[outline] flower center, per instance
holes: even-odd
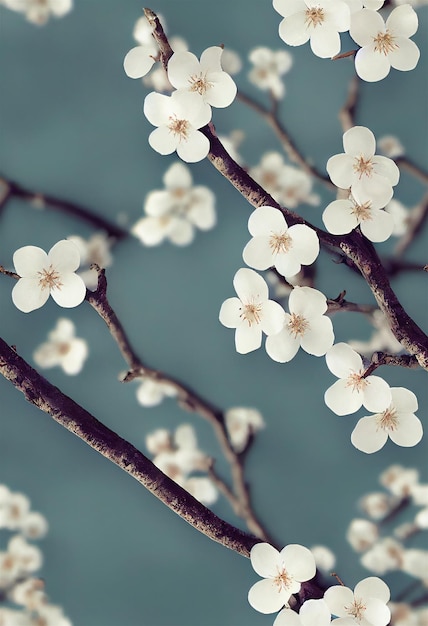
[[[361,373],[354,372],[348,376],[346,386],[351,387],[353,391],[361,391],[368,385],[368,381],[364,378],[363,378]]]
[[[69,342],[62,342],[58,344],[58,351],[59,355],[63,356],[70,352],[71,348],[71,343]]]
[[[189,80],[190,86],[190,91],[195,92],[202,96],[211,88],[213,87],[213,83],[207,81],[206,76],[207,75],[203,76],[201,72],[199,75],[195,75],[191,76]]]
[[[284,253],[288,252],[292,245],[292,240],[290,236],[286,233],[273,233],[270,237],[269,241],[269,245],[271,249],[274,254]]]
[[[190,129],[190,125],[188,121],[184,119],[179,119],[171,116],[170,118],[170,122],[168,125],[169,130],[175,134],[175,135],[179,135],[179,140],[187,140],[188,133]]]
[[[311,26],[315,28],[323,23],[325,19],[324,9],[320,7],[313,7],[307,9],[305,13],[305,22],[309,27]]]
[[[355,215],[359,222],[363,221],[372,220],[371,206],[371,202],[367,200],[367,202],[361,205],[355,203],[352,212]]]
[[[355,618],[358,624],[363,619],[363,615],[366,610],[366,607],[360,599],[355,598],[353,604],[349,607],[345,607],[345,609],[349,615]]]
[[[44,269],[37,273],[39,277],[39,285],[42,290],[46,288],[52,289],[55,288],[61,289],[62,285],[60,278],[60,274],[55,270],[51,264],[48,269]]]
[[[385,32],[379,31],[374,40],[375,46],[374,51],[386,55],[393,51],[394,49],[398,49],[400,47],[395,43],[395,39],[387,29]]]
[[[377,416],[376,421],[378,427],[384,430],[388,431],[392,431],[396,429],[399,421],[397,413],[394,408],[388,408],[382,413]]]
[[[289,575],[284,567],[282,567],[282,569],[277,568],[278,573],[277,574],[274,578],[273,580],[274,582],[278,588],[278,592],[285,590],[289,587],[292,581],[292,577]]]
[[[370,177],[372,174],[374,166],[371,158],[367,158],[362,155],[360,157],[356,157],[354,160],[353,168],[356,173],[359,174],[359,178],[361,179],[363,175]]]
[[[295,339],[298,335],[303,336],[310,326],[308,321],[305,317],[292,313],[287,325],[289,332],[294,335]]]
[[[247,321],[249,328],[254,324],[259,324],[261,320],[262,306],[260,303],[254,302],[246,303],[241,310],[240,316],[242,319]]]

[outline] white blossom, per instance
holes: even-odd
[[[287,51],[283,50],[275,51],[269,48],[260,46],[251,50],[248,58],[253,66],[248,74],[248,78],[250,82],[262,90],[268,91],[277,99],[281,99],[285,94],[285,87],[281,77],[291,69],[292,63],[292,57]]]
[[[296,224],[289,227],[282,213],[273,207],[269,206],[261,206],[253,211],[248,222],[248,228],[252,238],[245,247],[243,253],[243,258],[246,264],[258,270],[264,270],[274,266],[280,274],[286,277],[295,275],[300,271],[302,265],[309,265],[313,263],[319,254],[319,241],[316,232],[304,224]]]
[[[99,232],[94,234],[86,240],[80,236],[75,235],[67,237],[67,240],[72,241],[78,248],[80,256],[80,265],[86,267],[77,273],[84,281],[87,288],[92,290],[96,289],[98,282],[98,274],[96,270],[90,268],[90,265],[95,264],[104,269],[111,266],[113,260],[111,252],[112,240],[103,232]]]
[[[389,158],[394,159],[401,157],[405,155],[405,149],[404,147],[398,138],[392,135],[384,135],[378,139],[378,147],[384,156]]]
[[[221,65],[222,47],[214,46],[203,51],[199,62],[195,55],[189,51],[175,52],[168,61],[168,77],[171,84],[178,90],[198,95],[204,103],[214,107],[224,108],[232,103],[236,95],[237,87],[230,75],[223,71]]]
[[[377,525],[370,521],[360,518],[356,518],[351,521],[346,534],[346,537],[353,549],[357,552],[363,552],[372,547],[379,537],[379,534]]]
[[[419,473],[417,469],[411,468],[405,468],[400,465],[396,464],[391,466],[380,475],[380,483],[390,491],[394,495],[401,498],[406,498],[410,496],[415,486],[419,481]]]
[[[73,322],[69,319],[63,318],[59,318],[55,328],[48,335],[48,341],[40,345],[35,351],[33,355],[34,360],[37,365],[42,368],[48,368],[60,366],[67,375],[75,375],[80,372],[88,355],[88,347],[87,342],[83,339],[75,336],[75,327]]]
[[[410,214],[407,208],[399,201],[393,198],[385,207],[385,211],[391,215],[393,222],[393,227],[392,236],[400,237],[407,233],[409,226]]]
[[[176,389],[170,384],[150,378],[145,378],[138,386],[136,393],[136,397],[139,404],[146,407],[151,407],[159,405],[165,397],[174,397],[177,393]]]
[[[315,559],[316,565],[317,568],[326,573],[330,573],[335,566],[336,561],[336,557],[330,548],[323,545],[313,545],[310,549]]]
[[[423,430],[421,422],[414,413],[418,407],[417,399],[414,393],[404,387],[391,388],[392,403],[380,413],[370,416],[366,416],[360,419],[352,433],[351,440],[354,446],[361,451],[368,453],[376,452],[384,446],[388,437],[399,446],[410,447],[415,446],[421,439],[423,435]]]
[[[239,407],[233,407],[225,412],[224,418],[227,431],[230,441],[235,451],[239,453],[245,449],[250,438],[253,435],[265,426],[263,417],[259,411],[253,408]]]
[[[403,551],[401,570],[412,576],[428,582],[428,550],[424,550],[415,548],[413,549],[408,549]]]
[[[309,549],[297,544],[289,544],[280,552],[267,543],[256,543],[251,550],[250,556],[252,567],[263,580],[256,582],[250,589],[248,595],[248,601],[255,610],[265,614],[273,613],[287,605],[292,594],[298,593],[302,583],[313,578],[316,572],[315,560]]]
[[[20,530],[30,510],[30,501],[24,494],[17,492],[12,493],[5,486],[1,485],[5,489],[2,489],[2,497],[0,503],[0,529],[2,528],[13,531],[16,530]]]
[[[374,492],[364,495],[359,501],[359,506],[371,519],[380,520],[388,515],[395,505],[398,503],[397,498],[389,494],[382,492]]]
[[[309,354],[316,356],[322,356],[332,347],[334,340],[334,334],[331,320],[325,314],[328,308],[326,298],[320,291],[309,287],[300,287],[296,286],[291,293],[288,301],[289,313],[285,313],[283,327],[279,333],[270,335],[266,341],[266,351],[272,359],[281,363],[290,361],[296,354],[300,346]]]
[[[13,260],[16,272],[20,277],[12,292],[12,299],[16,307],[23,312],[30,312],[43,306],[51,295],[58,305],[67,308],[78,306],[84,300],[86,293],[86,287],[81,277],[75,274],[80,264],[80,257],[79,252],[75,244],[66,240],[61,240],[52,247],[47,255],[44,250],[35,246],[25,246],[16,250],[13,256]]]
[[[209,140],[198,130],[209,122],[211,118],[211,108],[195,92],[181,91],[176,91],[169,96],[153,92],[147,95],[144,101],[144,113],[151,124],[158,127],[149,136],[149,143],[153,149],[163,155],[170,154],[177,150],[178,157],[187,162],[198,162],[207,156],[210,147]]]
[[[391,67],[398,70],[407,71],[414,69],[418,63],[420,52],[416,44],[409,38],[416,33],[418,26],[418,18],[416,12],[408,3],[394,9],[390,14],[385,23],[380,14],[369,9],[363,9],[352,16],[350,31],[351,36],[357,44],[361,46],[355,57],[355,68],[359,77],[365,81],[372,82],[381,80],[389,74]]]
[[[366,626],[388,626],[390,619],[390,611],[387,606],[390,596],[390,592],[388,587],[385,582],[376,577],[369,577],[359,582],[356,586],[354,592],[347,587],[340,585],[336,585],[327,589],[324,595],[324,599],[328,606],[332,614],[342,618],[351,618],[341,623],[345,624],[358,624]]]
[[[151,246],[157,245],[166,239],[177,245],[182,246],[190,244],[194,237],[195,228],[206,231],[214,227],[216,222],[215,201],[215,196],[209,188],[200,185],[194,186],[189,168],[180,162],[175,162],[166,171],[163,178],[165,189],[151,191],[146,197],[144,207],[146,215],[135,223],[131,231],[144,245]]]
[[[382,242],[388,239],[392,234],[394,227],[394,221],[392,216],[387,212],[383,210],[383,202],[372,201],[368,200],[361,204],[356,202],[352,195],[347,199],[339,199],[332,202],[327,206],[323,213],[322,217],[324,224],[329,232],[336,235],[346,234],[349,233],[359,225],[362,232],[371,242]]]
[[[281,204],[291,209],[296,208],[299,204],[304,203],[311,205],[318,205],[320,200],[317,194],[312,193],[312,179],[307,173],[300,169],[286,164],[283,155],[274,151],[270,151],[265,153],[262,157],[259,165],[250,168],[249,173],[261,186]]]
[[[326,354],[327,365],[331,372],[340,379],[325,391],[324,399],[328,407],[338,415],[346,415],[354,413],[362,406],[371,411],[383,411],[390,405],[392,397],[389,385],[382,378],[375,376],[362,377],[365,370],[360,356],[347,343],[337,343]]]
[[[284,17],[279,27],[279,34],[285,43],[292,46],[299,46],[309,41],[313,53],[322,58],[332,57],[338,54],[340,50],[340,32],[348,31],[350,24],[350,11],[348,6],[344,1],[336,0],[273,0],[273,8]]]
[[[245,268],[241,268],[236,273],[233,282],[238,297],[232,297],[223,302],[219,315],[220,323],[229,328],[235,328],[235,343],[237,352],[244,354],[260,348],[263,333],[268,335],[277,333],[281,330],[285,312],[279,304],[268,299],[268,286],[261,276],[252,270]]]
[[[375,154],[376,142],[374,135],[367,127],[355,126],[344,132],[343,139],[344,153],[330,157],[327,163],[327,171],[333,183],[340,188],[349,189],[356,202],[360,205],[370,201],[376,208],[384,206],[389,202],[393,194],[392,187],[398,183],[399,177],[399,170],[396,164],[389,158]]]
[[[157,92],[171,93],[174,89],[169,80],[168,75],[164,67],[160,62],[153,67],[151,73],[144,75],[142,79],[145,86],[150,88]],[[187,51],[189,47],[186,40],[179,36],[173,36],[168,39],[172,50],[175,52]]]
[[[304,602],[300,609],[299,614],[289,608],[283,609],[278,615],[274,622],[274,626],[329,626],[331,623],[331,616],[329,608],[323,599],[309,599]]]

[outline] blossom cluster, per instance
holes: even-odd
[[[343,585],[335,585],[327,589],[323,598],[316,600],[308,600],[303,603],[298,614],[291,609],[289,604],[291,596],[299,593],[303,584],[313,578],[316,572],[316,565],[314,556],[308,548],[297,544],[288,544],[280,552],[268,543],[258,543],[253,546],[250,556],[252,567],[262,579],[254,584],[249,590],[248,599],[250,605],[258,611],[267,614],[279,612],[274,622],[274,626],[327,626],[332,623],[338,626],[350,626],[357,624],[368,626],[388,626],[391,615],[388,605],[390,592],[386,583],[377,577],[369,577],[359,582],[353,591]]]
[[[359,517],[352,520],[347,531],[347,540],[355,551],[361,555],[360,560],[362,565],[376,575],[383,575],[393,572],[401,572],[426,585],[428,562],[428,551],[414,545],[408,546],[409,541],[428,530],[428,484],[420,482],[419,473],[416,469],[393,465],[381,473],[379,481],[386,491],[377,491],[366,494],[359,500],[359,507],[366,517]],[[419,624],[419,617],[428,617],[428,611],[424,609],[416,609],[405,602],[390,605],[393,617],[392,624]]]
[[[75,336],[75,325],[70,319],[64,318],[59,318],[55,328],[48,335],[48,340],[40,345],[35,351],[33,355],[34,360],[37,365],[42,368],[51,368],[59,365],[67,375],[75,375],[80,372],[88,355],[88,343],[83,339]]]
[[[192,426],[188,424],[182,424],[172,433],[166,429],[158,429],[146,436],[146,447],[153,456],[153,462],[158,468],[202,503],[208,506],[212,505],[217,499],[218,495],[217,489],[211,480],[206,474],[210,464],[210,458],[199,449],[195,432]]]
[[[372,82],[381,80],[389,74],[391,67],[401,71],[413,70],[418,62],[420,54],[418,47],[410,38],[416,33],[418,26],[418,16],[410,4],[401,4],[393,10],[385,21],[378,11],[384,4],[384,0],[273,0],[273,7],[283,18],[279,27],[279,35],[284,42],[291,46],[299,46],[309,41],[313,53],[320,58],[331,58],[339,55],[341,48],[340,33],[348,32],[359,48],[355,56],[355,68],[359,77],[365,81]]]
[[[44,590],[44,584],[42,579],[38,579],[33,575],[42,567],[43,557],[39,548],[27,540],[39,540],[47,534],[48,524],[43,514],[31,510],[30,501],[24,494],[10,491],[6,486],[0,484],[0,530],[14,533],[8,541],[6,550],[0,552],[0,595],[9,602],[11,606],[7,608],[0,608],[0,623],[9,626],[36,626],[42,624],[49,626],[71,626],[70,620],[64,615],[61,607],[50,604]]]
[[[73,7],[73,0],[45,0],[42,2],[39,0],[0,0],[0,4],[11,10],[24,14],[27,20],[32,23],[40,26],[46,24],[50,18],[52,16],[56,18],[62,17],[71,11]]]

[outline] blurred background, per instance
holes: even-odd
[[[328,545],[337,556],[336,571],[349,587],[368,574],[344,538],[348,524],[358,514],[357,499],[367,492],[378,490],[378,474],[392,464],[418,468],[426,481],[426,438],[414,449],[399,448],[390,442],[378,453],[366,456],[351,445],[350,433],[364,412],[341,418],[330,412],[323,402],[324,391],[335,380],[321,360],[300,352],[290,364],[276,364],[261,350],[242,356],[234,350],[234,333],[217,322],[222,301],[233,295],[232,278],[242,262],[242,250],[248,239],[247,222],[251,208],[206,160],[190,167],[195,184],[209,186],[216,194],[217,226],[207,233],[198,232],[192,245],[181,249],[169,243],[150,249],[131,236],[114,246],[112,266],[107,271],[110,300],[140,356],[149,365],[175,376],[223,409],[235,406],[255,407],[263,414],[267,427],[258,435],[247,460],[247,475],[256,511],[279,544]],[[132,479],[31,405],[6,380],[0,379],[0,482],[31,497],[32,507],[46,516],[51,529],[40,545],[46,559],[41,571],[51,602],[61,605],[75,626],[254,626],[272,623],[271,617],[256,613],[247,603],[248,588],[258,579],[248,560],[206,539],[172,513]],[[39,28],[21,15],[0,7],[1,143],[0,173],[35,191],[48,193],[82,204],[101,216],[129,227],[141,217],[144,198],[152,189],[163,189],[162,176],[176,156],[163,157],[150,149],[147,138],[152,129],[141,111],[148,88],[124,75],[122,58],[136,44],[131,34],[142,7],[137,0],[76,1],[72,12]],[[174,429],[181,423],[194,424],[201,449],[216,458],[216,469],[226,477],[228,470],[208,425],[197,416],[183,412],[172,399],[150,410],[136,403],[136,384],[120,385],[117,377],[126,367],[103,322],[87,304],[64,312],[50,300],[42,309],[24,315],[11,302],[11,279],[0,279],[0,335],[33,365],[33,354],[62,315],[73,320],[78,336],[87,340],[90,353],[81,373],[72,378],[58,368],[44,371],[46,378],[145,453],[145,435],[159,427]],[[150,7],[164,16],[170,35],[181,35],[198,56],[207,46],[223,44],[241,55],[244,69],[234,78],[241,89],[267,105],[268,97],[247,81],[249,51],[257,45],[285,49],[277,33],[280,17],[269,3],[256,0],[158,0]],[[352,60],[321,61],[305,46],[291,50],[294,65],[285,78],[287,94],[280,107],[282,118],[304,154],[323,171],[328,157],[342,151],[342,132],[337,116],[354,73]],[[428,9],[419,10],[420,28],[414,39],[421,49],[421,61],[413,72],[394,72],[380,83],[363,84],[356,122],[369,127],[377,136],[396,134],[412,160],[427,168],[427,51]],[[95,231],[76,219],[13,199],[0,216],[0,263],[11,270],[13,251],[29,243],[47,249],[69,235],[90,236]],[[239,151],[248,165],[256,165],[265,151],[282,149],[270,128],[252,111],[239,102],[224,110],[214,110],[213,120],[218,132],[225,135],[237,129],[245,134]],[[333,299],[345,288],[350,301],[374,304],[366,284],[323,252],[318,263],[317,287]],[[426,327],[426,295],[424,277],[406,271],[393,279],[393,285],[410,316]],[[424,372],[382,368],[379,373],[393,386],[407,386],[419,396],[419,416],[426,427],[427,397]],[[359,314],[338,314],[333,318],[336,340],[368,339],[373,329]],[[418,202],[424,190],[420,182],[404,172],[395,196],[409,207]],[[320,227],[323,207],[333,199],[320,185],[313,186],[323,199],[318,207],[301,205],[299,212]],[[426,264],[426,236],[420,236],[405,258]],[[222,497],[212,507],[217,515],[243,528]],[[393,590],[400,591],[411,580],[400,573],[385,577]],[[385,255],[393,249],[393,241],[377,246]],[[344,36],[342,51],[352,49],[352,41]]]

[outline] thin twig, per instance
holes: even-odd
[[[316,167],[312,165],[303,157],[289,133],[278,117],[275,109],[268,109],[241,91],[239,91],[237,97],[240,101],[254,110],[271,126],[280,140],[284,150],[291,161],[297,164],[309,175],[317,179],[330,190],[336,190],[335,185],[330,181],[329,177],[321,173]]]
[[[411,369],[417,369],[419,366],[418,362],[415,356],[411,355],[393,355],[385,353],[379,351],[374,353],[372,356],[371,363],[362,375],[364,378],[370,375],[379,367],[384,365],[393,366],[398,366]]]
[[[394,160],[398,166],[412,174],[414,177],[419,179],[423,184],[428,184],[428,173],[410,159],[403,155],[404,156],[396,157]]]
[[[0,176],[0,184],[4,185],[7,189],[6,200],[2,199],[3,203],[0,208],[5,206],[7,202],[13,198],[20,198],[42,208],[47,208],[70,215],[84,221],[93,226],[104,231],[111,237],[118,239],[122,239],[128,237],[130,233],[119,226],[109,221],[87,208],[79,204],[47,194],[40,193],[27,189],[20,184],[4,176]]]
[[[257,518],[252,508],[249,492],[245,479],[243,466],[240,457],[234,450],[228,437],[222,411],[204,399],[187,386],[164,373],[149,367],[141,361],[133,349],[129,340],[116,314],[107,299],[107,281],[105,275],[105,271],[94,266],[98,271],[98,285],[96,291],[87,291],[86,299],[103,319],[116,342],[130,370],[124,378],[122,382],[128,382],[137,378],[147,377],[167,385],[175,390],[178,404],[184,409],[198,414],[210,423],[221,446],[225,457],[231,467],[232,481],[235,495],[240,504],[240,514],[251,531],[264,540],[270,540],[268,533]]]
[[[168,507],[196,529],[212,539],[248,558],[252,545],[260,541],[257,537],[247,534],[219,518],[171,479],[160,471],[153,463],[131,444],[122,438],[99,421],[87,411],[46,380],[25,361],[6,343],[0,337],[0,373],[25,395],[26,400],[49,415],[56,421],[88,444],[92,448],[132,476]]]

